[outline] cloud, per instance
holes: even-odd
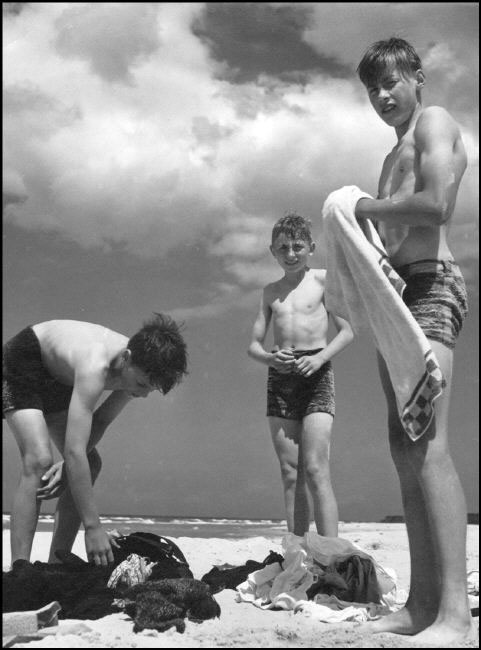
[[[348,71],[339,61],[315,50],[302,36],[310,20],[312,9],[308,4],[272,3],[251,3],[208,3],[193,23],[193,31],[209,48],[214,58],[227,64],[218,70],[222,78],[238,83],[253,81],[261,74],[280,76],[297,71],[314,70],[332,73],[344,77]]]
[[[74,4],[65,10],[56,21],[57,35],[55,42],[56,49],[62,56],[84,59],[89,62],[92,70],[106,81],[133,82],[132,67],[147,58],[159,48],[161,42],[159,26],[157,24],[158,14],[153,3],[98,3]]]
[[[317,241],[322,237],[319,215],[326,194],[344,184],[356,184],[375,195],[382,161],[395,142],[393,133],[373,114],[359,80],[345,74],[373,33],[373,16],[379,17],[377,37],[390,16],[385,5],[308,4],[300,11],[292,5],[277,12],[273,28],[278,39],[286,34],[343,65],[309,68],[287,76],[280,65],[269,68],[262,56],[255,74],[229,79],[224,63],[213,56],[212,36],[226,45],[232,30],[232,12],[240,12],[247,49],[268,33],[270,10],[249,4],[242,13],[230,3],[204,11],[203,3],[66,3],[32,3],[4,20],[4,53],[4,165],[7,172],[5,218],[27,229],[54,230],[86,247],[123,250],[148,258],[161,258],[179,246],[202,244],[226,271],[226,284],[240,284],[245,292],[261,286],[275,269],[268,250],[272,223],[292,209],[312,219]],[[441,78],[449,78],[458,90],[455,108],[460,112],[471,165],[478,163],[476,106],[458,98],[469,96],[468,75],[473,73],[470,55],[455,56],[464,29],[470,35],[462,7],[458,14],[451,10],[449,29],[438,21],[423,41],[429,67],[450,104],[454,102]],[[477,182],[474,174],[467,173],[460,192],[457,223],[450,233],[470,260],[475,254],[476,237],[465,238],[477,215]],[[416,22],[428,9],[389,3],[389,7],[420,35]],[[217,285],[211,298],[228,301],[230,293]],[[199,37],[191,28],[202,20],[210,32]],[[230,48],[229,65],[234,65],[234,50],[244,43],[242,38]],[[248,38],[248,26],[258,24],[258,31]],[[243,63],[238,51],[235,66]]]

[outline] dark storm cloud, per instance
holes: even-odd
[[[297,73],[297,80],[302,82],[302,74],[309,70],[324,72],[337,77],[349,77],[353,71],[333,57],[321,55],[302,40],[302,34],[308,22],[311,9],[305,7],[283,6],[273,6],[266,3],[208,3],[202,16],[194,21],[192,29],[196,35],[208,44],[213,57],[227,65],[220,74],[231,81],[242,83],[255,80],[261,73],[283,77]]]

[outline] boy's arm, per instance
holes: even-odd
[[[101,439],[107,428],[119,414],[132,397],[127,391],[117,390],[119,391],[113,391],[95,411],[93,414],[92,424],[90,437],[87,446],[87,453],[91,451],[98,443]]]
[[[253,328],[251,342],[248,349],[248,355],[257,361],[266,365],[269,365],[272,361],[275,355],[266,351],[263,346],[270,322],[272,314],[266,295],[266,289],[264,289],[262,296],[259,310]]]
[[[296,360],[295,364],[299,373],[307,377],[311,375],[345,348],[353,340],[354,336],[352,329],[348,321],[338,316],[331,313],[330,316],[337,330],[337,334],[332,339],[320,352],[314,355],[303,356]]]
[[[93,415],[90,437],[86,449],[88,455],[94,449],[103,436],[107,427],[114,420],[124,407],[132,398],[130,394],[125,391],[113,391],[95,411]],[[41,500],[46,500],[59,497],[65,486],[62,483],[64,460],[53,465],[44,475],[42,479],[48,482],[37,490],[37,498]]]
[[[403,224],[413,226],[440,226],[449,218],[455,202],[457,187],[455,179],[453,146],[459,134],[457,126],[446,111],[438,107],[432,107],[425,110],[419,118],[414,131],[415,146],[419,153],[419,173],[417,177],[418,189],[410,196],[403,198],[368,199],[364,197],[357,202],[355,213],[357,218],[370,218],[392,224]]]
[[[87,457],[87,447],[91,433],[93,413],[97,399],[104,390],[104,369],[90,368],[77,369],[68,415],[64,449],[65,466],[70,490],[85,530],[85,541],[88,558],[96,563],[105,565],[114,560],[109,539],[106,533],[101,529],[99,514],[94,501],[92,483],[89,465]]]

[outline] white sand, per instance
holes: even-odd
[[[18,643],[13,647],[91,648],[208,647],[377,647],[418,647],[406,637],[392,634],[373,635],[359,630],[357,623],[321,623],[301,613],[296,614],[286,611],[262,610],[249,603],[237,603],[234,590],[226,589],[214,595],[221,608],[221,617],[198,624],[186,620],[186,630],[182,635],[173,629],[163,633],[151,631],[134,634],[132,620],[123,614],[115,614],[96,621],[83,621],[92,631],[52,636],[27,643]],[[234,540],[179,537],[174,539],[186,556],[195,578],[199,579],[215,565],[226,563],[241,565],[249,559],[262,561],[271,550],[281,552],[281,536],[272,540],[261,537]],[[382,565],[396,570],[398,589],[409,590],[409,556],[406,532],[404,524],[352,523],[340,525],[340,536],[355,543]],[[469,525],[468,530],[467,557],[468,570],[477,570],[479,566],[479,526]],[[47,561],[50,533],[36,533],[31,560]],[[3,567],[6,571],[10,566],[9,531],[3,531]],[[82,533],[75,542],[73,552],[85,559]],[[449,647],[479,647],[476,641]],[[72,622],[60,621],[61,629]]]

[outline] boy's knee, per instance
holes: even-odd
[[[53,464],[53,458],[49,449],[26,453],[23,459],[23,474],[26,476],[36,475],[41,477]]]
[[[280,463],[282,479],[285,487],[287,488],[292,486],[296,484],[297,478],[297,468],[290,463],[284,462]]]
[[[306,459],[304,463],[306,478],[309,482],[314,482],[319,483],[329,481],[330,477],[329,464],[326,456],[326,460],[324,462],[317,460],[311,459]]]
[[[96,478],[99,474],[101,470],[102,466],[102,460],[100,455],[96,449],[94,448],[87,456],[89,464],[91,474],[92,478]]]

